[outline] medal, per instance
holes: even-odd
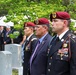
[[[27,51],[28,50],[27,46],[25,50]]]
[[[28,51],[28,47],[26,47],[25,51]]]
[[[67,45],[69,44],[65,43],[63,44],[63,48],[65,48],[69,46]]]

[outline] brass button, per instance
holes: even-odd
[[[47,70],[50,72],[50,69]]]
[[[51,65],[51,63],[48,64]]]
[[[63,60],[63,58],[60,59]]]
[[[53,58],[51,57],[50,57],[51,59]]]

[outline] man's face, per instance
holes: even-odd
[[[28,36],[30,35],[32,30],[31,29],[30,27],[25,27],[24,29],[24,33],[27,37]]]
[[[0,26],[0,30],[3,30],[4,27],[2,26]]]
[[[7,32],[8,31],[12,30],[10,28],[6,28]]]
[[[36,25],[35,28],[35,35],[39,37],[42,37],[44,32],[44,26],[40,25]]]
[[[57,33],[61,32],[64,28],[64,20],[57,19],[53,19],[52,22],[52,31],[56,33]]]

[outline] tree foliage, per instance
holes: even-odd
[[[33,21],[38,18],[43,17],[45,17],[49,19],[49,14],[56,11],[68,11],[71,15],[72,18],[76,19],[76,13],[75,15],[76,9],[76,2],[75,4],[76,1],[74,0],[1,0],[0,3],[0,8],[1,6],[0,11],[0,16],[6,15],[7,19],[6,22],[10,21],[14,22],[15,26],[16,27],[20,25],[20,26],[24,24],[22,23],[29,21]]]

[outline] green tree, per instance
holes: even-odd
[[[23,23],[29,21],[33,21],[38,18],[43,17],[50,19],[49,18],[49,14],[56,11],[68,11],[71,15],[72,18],[76,19],[76,13],[75,15],[76,9],[76,5],[75,0],[1,0],[0,3],[0,16],[6,15],[7,19],[6,22],[10,21],[14,22],[15,26],[14,28],[18,27],[19,28],[20,28],[19,25],[22,26],[23,26]]]

